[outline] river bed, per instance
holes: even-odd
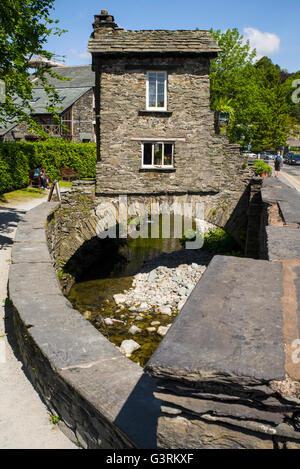
[[[110,273],[96,279],[78,282],[72,288],[69,295],[70,302],[108,339],[120,348],[125,355],[142,366],[147,362],[166,333],[196,284],[200,279],[212,255],[199,250],[187,250],[183,248],[178,238],[147,238],[127,239],[125,244],[120,247],[120,253],[124,260],[113,264]]]

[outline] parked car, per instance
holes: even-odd
[[[273,159],[273,155],[269,153],[265,152],[262,152],[258,154],[259,158],[265,160],[271,160]]]
[[[292,165],[300,165],[300,154],[289,153],[287,156],[286,161],[287,164]]]
[[[253,153],[247,151],[246,153],[245,151],[242,155],[242,156],[254,159],[257,159],[257,154]]]

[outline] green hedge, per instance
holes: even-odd
[[[29,183],[29,178],[28,174],[29,170],[34,169],[40,166],[45,168],[46,172],[50,177],[50,181],[56,179],[60,179],[60,168],[67,167],[80,172],[82,178],[95,177],[96,171],[96,143],[72,143],[53,140],[42,142],[0,142],[0,194],[22,188],[27,187]]]

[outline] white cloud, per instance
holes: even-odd
[[[80,52],[74,49],[71,49],[71,53],[77,57],[79,57],[81,59],[89,59],[91,58],[91,54],[88,51]]]
[[[262,32],[255,28],[249,27],[244,29],[244,40],[250,40],[250,45],[252,49],[256,49],[257,55],[257,59],[258,59],[264,56],[268,56],[273,54],[279,51],[280,45],[280,39],[275,33]]]

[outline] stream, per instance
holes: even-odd
[[[144,366],[155,350],[170,326],[211,259],[211,255],[198,250],[185,250],[177,237],[162,238],[161,219],[159,219],[159,238],[128,238],[119,247],[119,258],[111,264],[109,275],[105,264],[105,273],[98,272],[98,278],[84,280],[76,283],[72,288],[68,297],[73,306],[79,311],[109,340],[119,347],[126,341],[134,341],[137,349],[130,352],[120,349],[125,355],[142,366]],[[171,218],[171,234],[175,219]]]

